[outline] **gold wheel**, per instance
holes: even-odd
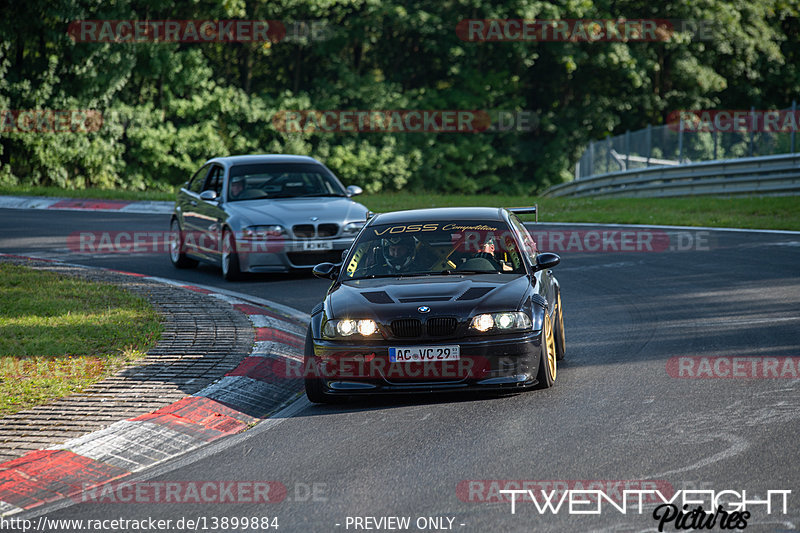
[[[549,368],[552,381],[555,381],[557,373],[557,366],[555,344],[555,338],[553,330],[552,322],[545,310],[545,330],[547,350],[547,363]]]

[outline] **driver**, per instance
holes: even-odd
[[[491,263],[492,267],[499,271],[501,270],[505,270],[495,256],[496,247],[494,236],[489,236],[480,249],[471,257],[476,258],[482,258],[487,260]]]
[[[389,237],[381,240],[382,253],[385,263],[392,272],[408,271],[412,269],[417,250],[417,242],[415,238],[410,236],[401,236],[397,237]]]
[[[489,236],[481,248],[473,257],[482,257],[487,259],[494,260],[495,258],[494,254],[496,249],[494,238]]]
[[[245,188],[246,184],[246,178],[242,177],[236,177],[231,180],[230,189],[231,198],[235,199],[239,198],[242,194]]]

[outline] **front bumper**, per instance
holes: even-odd
[[[352,344],[318,339],[314,341],[315,356],[312,373],[321,379],[327,395],[351,395],[389,393],[437,392],[468,389],[491,391],[503,391],[524,389],[535,385],[542,352],[541,337],[537,331],[516,336],[505,335],[501,338],[439,340],[435,342],[394,340],[375,343]],[[460,359],[456,361],[435,362],[395,363],[389,361],[389,347],[421,345],[432,347],[454,345],[460,346]]]
[[[269,242],[246,241],[242,240],[237,243],[239,254],[240,269],[244,272],[285,272],[295,269],[313,268],[317,264],[324,262],[340,263],[342,259],[342,252],[350,247],[355,237],[344,237],[342,238],[307,240],[289,240]],[[310,243],[325,243],[324,246],[330,246],[330,249],[318,250],[308,250]]]

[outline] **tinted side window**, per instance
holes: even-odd
[[[205,182],[205,178],[209,169],[210,165],[204,165],[201,169],[197,171],[191,179],[187,187],[189,191],[199,194],[203,190],[203,186]]]
[[[533,238],[517,216],[512,214],[509,218],[517,232],[524,249],[532,264],[536,264],[537,247]]]

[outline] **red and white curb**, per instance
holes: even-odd
[[[114,271],[199,292],[227,302],[250,319],[255,329],[256,341],[249,356],[222,378],[204,389],[173,404],[134,418],[117,422],[106,428],[84,435],[48,449],[31,452],[19,458],[0,464],[0,516],[8,516],[75,495],[91,487],[124,477],[158,463],[185,453],[225,436],[237,433],[256,423],[298,396],[302,388],[302,380],[275,379],[268,370],[276,360],[301,360],[308,315],[280,304],[215,288],[189,285],[173,280]]]
[[[174,203],[166,201],[128,201],[93,199],[77,199],[42,197],[12,196],[0,196],[0,208],[17,209],[38,209],[80,211],[94,211],[109,212],[155,214],[160,213],[167,214],[172,213]]]

